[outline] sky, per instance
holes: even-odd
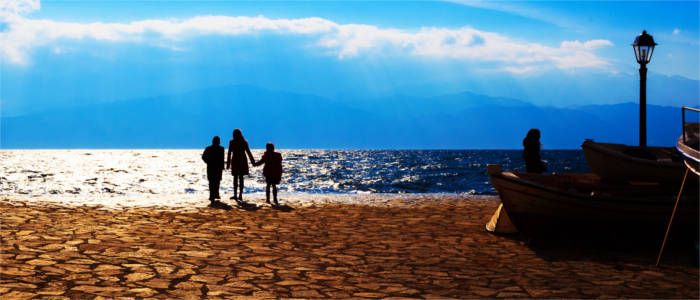
[[[242,84],[272,90],[320,96],[337,101],[376,99],[400,95],[429,97],[462,92],[471,92],[494,97],[508,97],[543,106],[572,107],[590,104],[610,104],[638,101],[638,67],[630,45],[641,30],[647,30],[659,44],[649,66],[649,104],[671,106],[696,105],[700,65],[699,1],[371,1],[64,1],[0,0],[0,116],[11,117],[83,105],[176,94],[208,88]]]

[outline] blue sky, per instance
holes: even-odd
[[[374,2],[352,1],[267,1],[245,2],[213,1],[9,1],[0,3],[0,96],[3,116],[19,115],[67,106],[180,93],[204,88],[237,84],[247,84],[269,89],[318,95],[332,99],[375,98],[397,95],[431,96],[468,91],[494,96],[512,97],[540,105],[569,106],[636,101],[637,66],[630,43],[645,28],[660,43],[650,66],[650,80],[699,80],[698,2],[645,1],[641,2],[507,1],[386,1]],[[664,105],[697,105],[697,100],[691,96],[679,100],[650,97],[649,103]]]

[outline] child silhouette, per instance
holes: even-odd
[[[274,152],[274,144],[270,143],[266,143],[266,151],[263,155],[260,161],[256,162],[252,162],[254,166],[258,166],[262,164],[266,164],[263,168],[263,174],[266,180],[266,202],[270,204],[270,188],[272,185],[275,206],[279,206],[277,198],[277,184],[279,184],[281,180],[282,170],[282,156],[279,152]]]

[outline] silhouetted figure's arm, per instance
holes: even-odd
[[[206,147],[202,155],[202,158],[205,163],[209,166],[210,165],[215,166],[217,161],[216,158],[216,148],[212,146],[207,146],[209,147]]]
[[[209,148],[207,147],[204,151],[202,155],[202,159],[204,162],[208,164],[208,157],[209,159],[208,150]]]
[[[231,162],[233,153],[232,150],[232,140],[229,144],[227,156],[226,163],[226,169],[230,169],[231,167]]]
[[[246,152],[252,164],[253,163],[254,165],[255,160],[249,147],[248,143],[246,141],[245,148]]]
[[[259,166],[263,164],[266,159],[266,154],[263,154],[263,155],[260,161],[256,162],[253,160],[252,162],[254,166]]]
[[[216,155],[220,157],[217,158],[217,160],[220,170],[223,170],[225,167],[225,151],[223,147],[219,147],[220,151],[219,150],[220,154]]]

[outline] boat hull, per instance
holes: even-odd
[[[669,182],[678,183],[682,180],[685,168],[681,158],[673,147],[647,147],[644,151],[639,148],[620,144],[604,143],[598,143],[591,140],[587,140],[581,145],[588,165],[593,172],[605,180],[614,181],[638,181],[661,182]],[[632,155],[636,152],[651,155],[654,159],[639,157],[643,155]]]
[[[517,174],[506,172],[489,172],[492,184],[498,192],[504,207],[517,229],[526,234],[536,234],[561,230],[591,232],[606,230],[634,231],[644,227],[664,229],[673,209],[675,196],[672,190],[658,185],[613,185],[601,183],[599,178],[593,174],[569,174],[559,175]],[[697,195],[685,194],[679,206],[677,213],[678,226],[697,228],[698,216]],[[557,185],[546,184],[551,179],[556,179]]]

